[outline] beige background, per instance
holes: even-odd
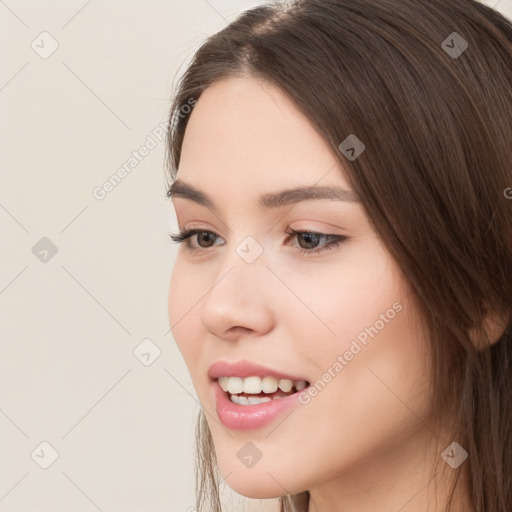
[[[0,254],[0,512],[84,511],[123,512],[194,511],[193,447],[195,420],[200,407],[186,368],[169,331],[167,315],[167,290],[176,250],[167,234],[177,228],[171,204],[165,199],[162,125],[166,120],[173,79],[203,39],[259,1],[237,0],[154,0],[150,1],[92,0],[44,1],[0,0],[0,132],[1,146],[0,231],[3,249]],[[225,499],[231,511],[275,509],[276,500],[246,500],[227,489]],[[130,172],[100,200],[98,190],[123,164]],[[486,2],[512,18],[512,0]],[[132,153],[147,143],[148,153],[143,159],[129,161]]]

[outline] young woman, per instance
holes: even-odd
[[[221,511],[220,480],[248,498],[280,498],[281,511],[320,512],[511,512],[512,497],[512,24],[498,12],[473,0],[300,0],[292,2],[271,2],[248,11],[203,44],[181,79],[172,107],[168,144],[172,199],[181,231],[171,238],[184,243],[178,252],[169,289],[169,318],[172,332],[189,370],[202,408],[197,427],[197,509]]]

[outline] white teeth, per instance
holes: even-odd
[[[228,391],[227,384],[229,378],[227,377],[219,377],[218,381],[219,383],[219,384],[223,390],[224,391]]]
[[[229,377],[227,381],[227,391],[228,391],[232,394],[237,394],[242,392],[243,390],[243,379],[239,377]]]
[[[272,400],[270,397],[246,397],[249,405],[258,404],[268,402]]]
[[[293,381],[289,379],[281,379],[279,382],[279,387],[282,391],[287,392],[288,392],[292,389],[293,385]]]
[[[261,377],[254,376],[250,376],[252,377],[248,377],[243,380],[243,391],[244,393],[253,394],[258,394],[260,393],[262,388],[261,387],[262,382],[260,378]]]
[[[273,399],[269,397],[249,397],[234,395],[230,396],[231,401],[240,405],[253,405],[272,401]],[[281,398],[279,397],[275,397],[274,399]]]
[[[269,376],[265,376],[262,380],[261,385],[261,391],[265,393],[273,393],[277,391],[278,385],[278,380],[273,377]]]
[[[262,378],[258,376],[252,376],[244,378],[238,377],[228,377],[224,376],[218,378],[219,384],[223,390],[228,392],[233,395],[241,393],[254,394],[259,394],[262,392],[268,394],[274,393],[279,389],[284,392],[290,392],[294,386],[297,391],[305,388],[307,384],[305,380],[293,381],[289,379],[277,379],[271,376],[265,376]]]
[[[295,383],[295,388],[299,391],[303,389],[307,386],[307,382],[304,380],[300,380]]]

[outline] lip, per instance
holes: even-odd
[[[307,391],[309,386],[304,389],[284,398],[273,400],[264,403],[251,405],[240,405],[231,401],[227,393],[221,389],[219,382],[215,380],[211,382],[211,392],[214,397],[216,404],[216,409],[219,419],[224,426],[232,430],[252,430],[260,428],[268,424],[288,410],[299,405],[299,400],[300,394]]]
[[[236,362],[216,361],[208,368],[208,376],[212,379],[217,379],[224,376],[231,377],[243,377],[258,376],[262,377],[267,376],[272,376],[278,379],[289,379],[293,381],[305,380],[305,381],[309,382],[309,380],[303,377],[286,374],[273,369],[245,360]]]

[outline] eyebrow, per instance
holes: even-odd
[[[270,193],[260,196],[258,204],[262,209],[274,209],[308,200],[325,200],[344,201],[356,203],[360,202],[359,198],[355,192],[345,190],[341,188],[329,186],[305,186],[273,193]],[[206,207],[218,213],[218,208],[210,197],[206,194],[180,179],[176,179],[172,184],[167,192],[167,197],[188,199]]]

